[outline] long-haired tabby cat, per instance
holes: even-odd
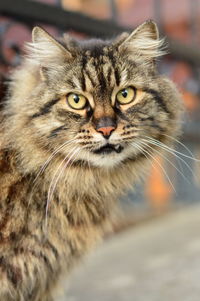
[[[181,111],[181,100],[175,86],[167,79],[157,74],[155,59],[162,54],[162,41],[158,37],[158,31],[154,22],[147,21],[130,34],[123,34],[115,39],[106,41],[93,39],[85,41],[78,41],[66,36],[59,43],[41,28],[37,27],[33,29],[33,42],[26,45],[28,54],[24,59],[20,68],[14,72],[6,100],[1,110],[0,163],[0,276],[1,282],[0,301],[53,301],[53,290],[62,274],[68,271],[101,237],[109,223],[115,200],[143,174],[149,162],[157,152],[158,143],[168,144],[178,134]]]

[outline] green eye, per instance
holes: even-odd
[[[119,103],[123,105],[124,104],[128,104],[130,103],[135,99],[136,95],[136,89],[132,87],[128,87],[126,88],[125,88],[121,90],[117,93],[116,98],[118,102]]]
[[[67,101],[70,107],[77,110],[80,110],[84,108],[87,102],[86,96],[85,98],[83,95],[74,93],[71,93],[67,95]]]

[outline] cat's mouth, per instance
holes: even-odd
[[[116,145],[110,144],[109,143],[93,151],[96,154],[109,154],[113,152],[120,153],[122,152],[124,148],[120,145],[118,144]]]

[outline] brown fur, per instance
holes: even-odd
[[[157,28],[153,22],[146,22],[130,35],[125,34],[115,40],[110,41],[92,40],[81,42],[66,38],[60,44],[41,29],[36,28],[33,33],[33,44],[28,46],[29,54],[19,69],[14,72],[8,98],[1,111],[0,190],[0,274],[1,279],[0,300],[4,301],[48,301],[53,300],[53,291],[61,275],[69,270],[102,236],[105,230],[110,227],[110,219],[116,199],[144,174],[149,160],[145,145],[143,153],[134,143],[140,143],[142,137],[149,136],[170,145],[170,140],[166,135],[176,137],[179,131],[179,123],[181,112],[181,102],[177,90],[169,80],[158,75],[154,59],[161,54]],[[95,150],[99,149],[105,144],[101,133],[97,132],[97,128],[110,122],[115,125],[115,130],[110,137],[113,144],[125,148],[120,153],[96,154]],[[136,101],[123,107],[116,103],[115,96],[118,91],[129,86],[135,86],[139,92]],[[79,112],[72,108],[64,101],[67,94],[72,91],[83,94],[88,100],[88,106]],[[64,148],[60,146],[72,139]],[[157,149],[156,145],[151,145],[153,149]],[[49,163],[41,170],[45,162]],[[51,154],[57,150],[57,154]]]

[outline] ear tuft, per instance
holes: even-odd
[[[152,39],[153,40],[157,40],[159,39],[159,35],[158,28],[155,22],[151,20],[149,20],[145,22],[139,26],[138,26],[134,32],[135,36],[136,34],[139,35],[146,35],[148,32],[148,37]]]
[[[159,39],[159,34],[158,29],[156,23],[150,20],[144,23],[136,28],[123,42],[119,47],[119,50],[127,51],[136,55],[142,56],[148,60],[152,60],[156,58],[163,55],[167,52],[166,51],[163,46],[164,46],[164,39]]]
[[[43,35],[45,35],[46,32],[41,28],[37,26],[33,28],[32,33],[32,39],[33,43],[37,43]]]
[[[32,63],[38,64],[44,67],[52,67],[60,63],[60,64],[65,62],[64,61],[68,60],[72,57],[70,52],[63,46],[58,42],[49,34],[43,29],[39,27],[34,27],[33,31],[32,32],[32,43],[27,43],[25,47],[26,50],[28,54],[27,57]]]

